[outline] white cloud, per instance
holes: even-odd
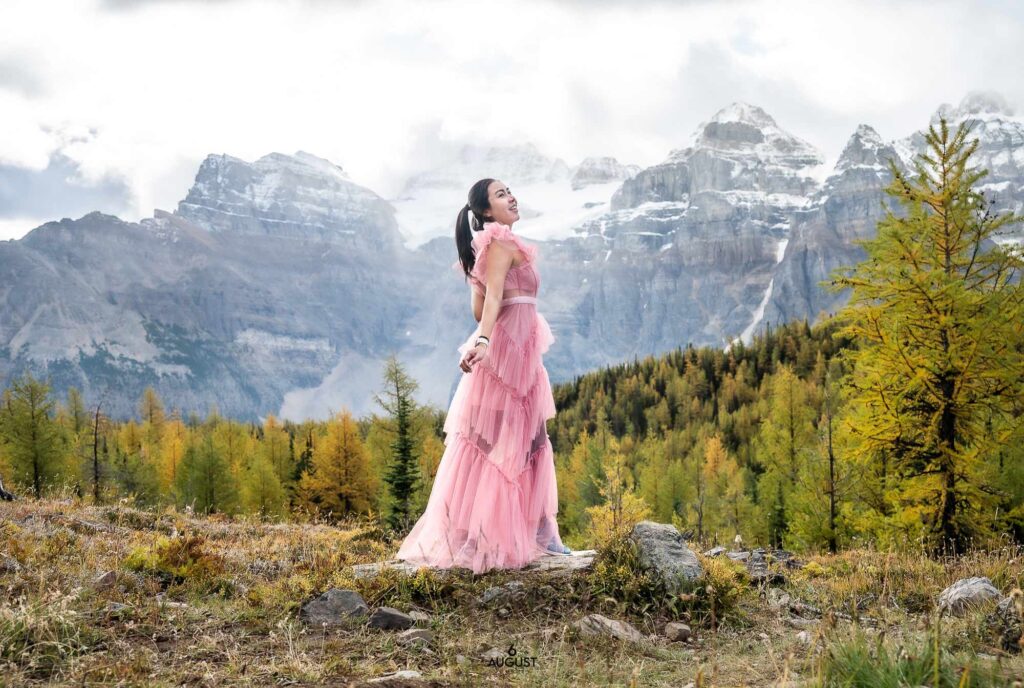
[[[0,78],[0,162],[41,170],[58,150],[74,160],[85,182],[115,177],[132,181],[135,207],[126,220],[150,215],[154,206],[171,209],[183,197],[203,156],[222,152],[253,160],[270,151],[308,150],[341,164],[355,180],[384,192],[425,150],[421,137],[439,122],[436,135],[453,140],[478,138],[493,142],[534,141],[542,151],[573,164],[586,155],[614,155],[625,162],[651,165],[685,142],[695,125],[732,100],[749,100],[765,108],[785,128],[836,156],[857,123],[870,123],[887,139],[922,126],[941,101],[956,102],[971,88],[995,88],[1015,104],[1024,103],[1024,87],[1015,71],[1022,20],[1017,6],[997,3],[853,2],[558,2],[546,0],[518,3],[392,0],[369,2],[175,2],[110,0],[6,0],[0,9],[0,45],[5,46]]]

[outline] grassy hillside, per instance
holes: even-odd
[[[960,577],[987,576],[1004,595],[1023,584],[1020,550],[972,554],[944,563],[902,554],[862,550],[802,559],[798,567],[769,566],[787,579],[774,588],[755,585],[743,567],[724,558],[701,558],[707,574],[688,594],[672,600],[660,596],[620,544],[603,549],[589,572],[501,572],[475,577],[466,572],[401,574],[393,571],[357,580],[351,566],[389,558],[396,546],[383,531],[368,525],[272,524],[138,510],[126,506],[86,507],[62,501],[0,503],[0,682],[6,685],[61,684],[184,685],[356,685],[401,669],[417,670],[423,677],[392,681],[389,685],[679,686],[794,685],[932,685],[937,666],[942,685],[1010,685],[1012,677],[1024,676],[1024,659],[1006,646],[989,608],[934,623],[937,593]],[[425,612],[417,624],[433,632],[431,642],[402,646],[395,631],[309,626],[298,617],[302,603],[332,587],[357,590],[370,605]],[[574,623],[591,612],[633,624],[645,638],[637,642],[583,636]],[[482,603],[483,592],[512,580],[523,581],[522,593],[511,602]],[[663,634],[670,621],[687,621],[694,635],[689,642],[670,642]],[[512,645],[528,666],[496,667],[484,657],[506,657]],[[937,665],[933,660],[936,640],[942,651]]]

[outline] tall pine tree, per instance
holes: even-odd
[[[979,141],[968,141],[969,119],[951,133],[944,118],[926,133],[927,152],[916,157],[913,176],[904,175],[890,160],[893,181],[885,191],[899,202],[904,214],[886,213],[874,239],[860,240],[868,256],[848,274],[834,273],[834,290],[852,287],[851,299],[838,315],[846,333],[861,345],[846,354],[852,364],[846,381],[853,413],[848,425],[858,440],[853,451],[864,462],[884,461],[893,486],[885,493],[892,509],[883,522],[904,538],[924,540],[933,551],[962,551],[976,535],[985,533],[1001,490],[991,466],[999,447],[1020,438],[1021,422],[1008,420],[1022,402],[1022,333],[1024,329],[1024,291],[1019,280],[1020,256],[991,242],[997,230],[1022,218],[996,213],[974,185],[988,172],[968,166]],[[993,413],[1005,422],[992,425],[997,431],[985,428]]]
[[[36,498],[40,498],[45,488],[50,487],[65,470],[65,445],[60,426],[53,417],[54,403],[49,396],[50,384],[37,380],[27,373],[21,378],[13,381],[11,388],[5,391],[3,405],[0,411],[0,440],[5,446],[5,451],[11,465],[13,477],[16,482],[30,485]]]
[[[350,514],[368,512],[371,507],[369,454],[359,432],[357,424],[348,410],[337,414],[327,422],[327,434],[314,445],[311,469],[303,475],[299,482],[298,491],[306,503],[319,513],[339,518]]]
[[[391,459],[383,479],[389,487],[391,499],[391,510],[387,519],[390,525],[397,529],[405,529],[411,525],[411,503],[419,476],[419,465],[414,434],[413,422],[416,406],[412,395],[419,386],[406,372],[393,354],[389,359],[385,368],[383,393],[375,396],[376,402],[390,415],[393,431],[393,440],[391,444]]]

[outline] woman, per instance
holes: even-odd
[[[542,355],[555,340],[545,319],[536,310],[539,277],[535,265],[538,250],[510,231],[519,215],[516,199],[501,181],[483,178],[470,188],[468,204],[458,213],[455,238],[460,259],[451,267],[462,270],[471,284],[473,313],[480,326],[458,349],[462,355],[459,365],[464,373],[452,400],[444,426],[446,447],[440,462],[426,510],[401,545],[396,558],[415,564],[441,568],[464,567],[479,573],[495,568],[519,568],[545,554],[570,554],[561,542],[556,521],[557,491],[552,449],[545,422],[555,415],[555,405]]]

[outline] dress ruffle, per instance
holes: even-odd
[[[546,544],[554,542],[561,546],[555,515],[558,507],[556,480],[551,446],[549,442],[539,448],[531,463],[531,470],[524,471],[512,482],[490,462],[483,458],[479,449],[461,435],[456,435],[439,467],[425,514],[416,524],[399,549],[397,558],[415,565],[443,568],[462,567],[479,574],[494,568],[518,569],[543,555]]]
[[[475,261],[470,273],[470,280],[478,290],[483,290],[487,282],[486,269],[489,249],[495,241],[512,251],[517,249],[523,253],[524,257],[523,262],[509,270],[519,270],[534,262],[537,255],[537,247],[522,240],[518,235],[514,234],[509,226],[496,222],[489,222],[484,224],[483,229],[474,236],[472,243],[474,250]]]

